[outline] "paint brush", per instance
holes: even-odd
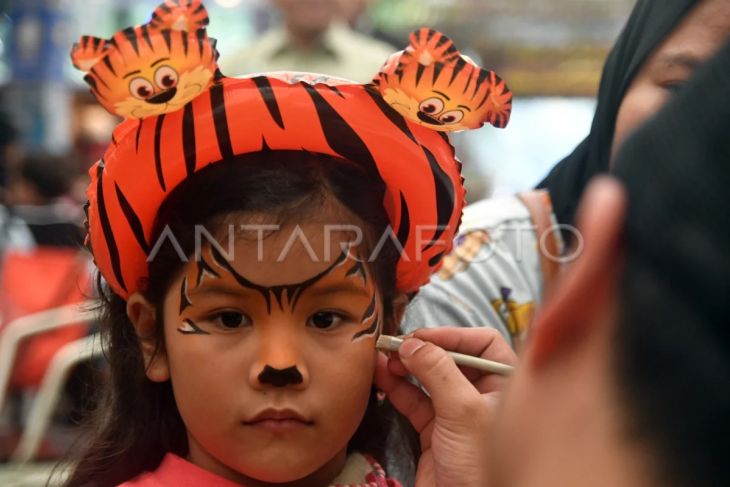
[[[457,365],[463,366],[486,372],[502,375],[508,375],[513,371],[513,367],[505,364],[460,353],[447,351],[447,352],[454,360]],[[382,335],[377,339],[376,348],[387,351],[397,352],[404,339],[392,336]]]

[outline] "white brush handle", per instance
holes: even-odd
[[[454,360],[457,365],[463,366],[486,372],[502,375],[508,375],[513,372],[513,367],[505,364],[460,353],[447,351],[447,352]],[[385,335],[381,335],[377,340],[376,347],[381,350],[385,350],[393,352],[398,350],[403,341],[401,338]]]

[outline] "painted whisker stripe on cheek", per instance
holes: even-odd
[[[182,334],[191,334],[210,335],[210,333],[201,329],[201,328],[196,325],[193,321],[189,319],[184,319],[182,325],[176,330]]]
[[[378,331],[380,322],[379,314],[377,311],[377,296],[373,295],[372,299],[361,320],[362,323],[365,323],[371,319],[371,324],[366,328],[361,330],[354,334],[352,340],[354,341],[359,338],[374,335]]]

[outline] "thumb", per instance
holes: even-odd
[[[398,354],[401,362],[411,375],[417,379],[426,390],[431,398],[436,416],[445,420],[468,421],[470,412],[474,411],[482,401],[481,394],[465,376],[445,350],[431,343],[425,342],[417,338],[408,338],[399,347]]]

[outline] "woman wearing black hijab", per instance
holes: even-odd
[[[699,0],[638,0],[623,31],[609,55],[605,64],[598,94],[598,103],[590,133],[574,152],[558,163],[538,186],[548,190],[552,199],[553,209],[559,223],[572,225],[576,208],[587,182],[595,175],[608,171],[612,149],[617,115],[627,91],[649,56],[671,33]]]

